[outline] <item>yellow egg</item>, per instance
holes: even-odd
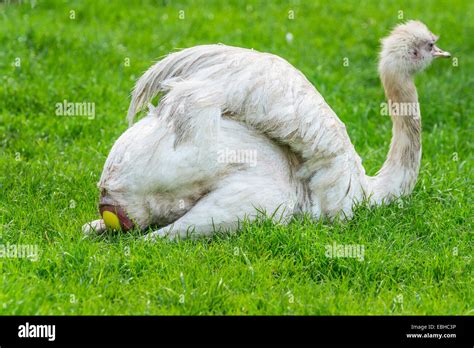
[[[112,212],[108,211],[104,211],[102,215],[103,219],[105,224],[109,229],[118,230],[121,228],[120,221],[117,215]]]

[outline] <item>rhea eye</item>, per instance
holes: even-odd
[[[434,44],[433,43],[429,43],[429,45],[428,45],[430,50],[433,48]]]

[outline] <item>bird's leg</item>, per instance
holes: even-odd
[[[239,221],[253,221],[261,212],[265,212],[276,221],[286,224],[286,217],[293,213],[294,206],[290,206],[289,201],[296,201],[296,197],[291,195],[291,191],[288,187],[265,176],[259,177],[252,172],[245,173],[238,172],[232,176],[228,176],[222,186],[209,193],[201,199],[185,214],[172,224],[160,229],[145,236],[146,240],[154,240],[161,237],[172,239],[178,239],[208,237],[215,233],[235,232],[239,227]]]
[[[103,220],[104,219],[99,219],[87,223],[82,226],[82,232],[85,234],[95,234],[93,233],[99,234],[105,232],[106,228],[106,226]]]
[[[143,239],[147,241],[155,241],[160,238],[166,238],[170,240],[186,239],[188,238],[195,239],[203,237],[210,237],[216,232],[227,230],[235,230],[238,225],[237,223],[223,222],[215,224],[211,220],[207,223],[196,225],[196,220],[197,216],[188,212],[186,215],[176,221],[176,222],[144,236]]]

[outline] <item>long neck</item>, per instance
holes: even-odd
[[[387,158],[382,167],[375,177],[370,178],[372,199],[379,204],[382,200],[389,201],[399,196],[411,193],[415,185],[419,170],[421,158],[421,119],[416,88],[411,77],[400,77],[400,75],[389,75],[381,73],[381,77],[387,99],[388,110],[393,123],[392,132],[392,138]]]

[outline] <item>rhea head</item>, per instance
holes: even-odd
[[[448,58],[451,56],[449,52],[442,51],[436,44],[439,37],[432,33],[422,22],[411,20],[407,22],[396,26],[388,36],[382,40],[382,49],[380,55],[379,68],[379,72],[382,78],[386,75],[398,75],[401,77],[410,77],[428,67],[435,58],[443,57]]]

